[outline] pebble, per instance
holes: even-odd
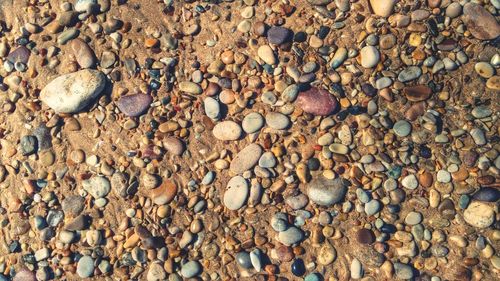
[[[290,226],[285,230],[281,232],[279,232],[278,237],[279,242],[280,242],[285,245],[290,246],[299,243],[304,238],[304,234],[302,230],[294,226]]]
[[[26,135],[28,136],[23,136],[20,140],[19,146],[21,151],[22,155],[27,156],[36,153],[38,149],[38,141],[36,137],[31,135]]]
[[[96,63],[96,60],[94,52],[86,42],[82,40],[77,38],[78,39],[71,40],[71,42],[70,46],[77,61],[81,68],[93,68]]]
[[[34,272],[33,272],[26,268],[21,268],[14,276],[12,279],[12,281],[36,281],[37,279]]]
[[[277,160],[275,156],[272,152],[264,152],[260,158],[258,164],[259,162],[259,166],[263,168],[272,168],[276,166],[277,162]]]
[[[202,272],[202,268],[199,262],[197,261],[189,261],[181,266],[181,272],[180,270],[181,275],[185,278],[192,278],[198,275]]]
[[[244,118],[242,122],[242,127],[245,132],[249,134],[254,133],[260,130],[264,125],[264,119],[263,117],[260,113],[254,112],[247,114]]]
[[[495,73],[495,70],[489,63],[485,62],[479,62],[475,64],[474,68],[477,73],[482,77],[484,78],[488,78],[492,77]]]
[[[148,109],[153,99],[150,95],[144,94],[132,94],[134,95],[129,95],[121,97],[116,103],[121,112],[127,116],[136,117],[145,114]]]
[[[407,82],[414,80],[421,76],[422,72],[421,68],[417,66],[412,66],[408,67],[399,73],[398,78],[399,81],[404,83]]]
[[[223,199],[224,204],[228,209],[233,210],[237,210],[241,208],[246,202],[248,198],[249,192],[249,187],[247,181],[243,177],[239,176],[235,176],[229,180]]]
[[[82,181],[82,185],[83,189],[89,193],[95,199],[102,198],[106,196],[111,190],[111,186],[109,181],[107,178],[100,176],[96,176],[89,179]]]
[[[495,220],[495,212],[490,206],[485,203],[479,202],[471,202],[467,208],[464,212],[464,218],[467,223],[475,227],[480,228],[486,228],[493,224]]]
[[[364,276],[363,269],[361,262],[356,258],[354,258],[351,263],[350,268],[350,274],[352,279],[360,279]]]
[[[231,121],[224,121],[215,125],[212,132],[214,136],[215,137],[220,140],[224,141],[235,140],[239,139],[242,133],[242,129],[240,125],[238,123]]]
[[[202,93],[203,91],[201,87],[197,84],[193,82],[185,81],[179,83],[179,89],[184,92],[191,94],[198,95]]]
[[[371,68],[375,67],[378,63],[380,59],[380,55],[378,50],[373,46],[366,46],[361,49],[360,53],[361,57],[361,65],[365,68]]]
[[[13,64],[17,63],[21,62],[19,63],[27,64],[29,60],[31,53],[29,49],[24,46],[19,46],[19,47],[15,49],[9,53],[6,59]]]
[[[207,116],[213,120],[218,120],[220,116],[220,112],[221,110],[218,101],[211,97],[206,97],[204,101],[204,109]]]
[[[231,172],[235,174],[240,174],[254,167],[258,162],[262,154],[262,148],[257,144],[250,144],[240,151],[231,162],[230,167]]]
[[[310,200],[317,204],[321,206],[331,206],[342,201],[346,195],[347,189],[347,181],[342,179],[329,180],[323,177],[318,177],[309,182],[306,187],[308,196]]]
[[[405,218],[405,224],[412,226],[415,225],[420,224],[422,221],[423,217],[421,213],[412,211],[407,214]]]
[[[419,183],[415,175],[413,174],[411,174],[403,178],[401,182],[403,186],[404,187],[412,190],[417,188]]]
[[[176,184],[173,182],[168,180],[164,180],[162,184],[160,186],[149,191],[149,195],[155,204],[159,205],[163,205],[168,204],[172,201],[177,194],[178,189]]]
[[[409,101],[416,102],[424,101],[428,99],[432,95],[432,91],[428,86],[422,85],[416,85],[418,86],[414,86],[404,87],[403,92],[406,97]]]
[[[244,251],[237,253],[235,256],[237,262],[239,266],[243,267],[241,268],[249,269],[253,268],[253,267],[249,252]]]
[[[298,96],[295,104],[299,107],[305,112],[315,115],[323,116],[327,116],[333,113],[337,109],[338,105],[336,98],[327,91],[322,89],[315,88],[311,88],[306,91],[300,92]]]
[[[293,32],[290,30],[284,27],[278,26],[273,26],[268,30],[267,34],[267,38],[270,44],[280,45],[286,42],[290,41],[290,40],[293,36]]]
[[[275,112],[270,112],[266,115],[265,119],[267,125],[273,129],[280,130],[286,129],[286,128],[290,126],[290,122],[289,118],[285,115],[281,113]]]
[[[476,145],[477,145],[481,146],[486,144],[487,143],[486,138],[484,133],[481,129],[477,128],[475,128],[471,130],[470,134]]]
[[[478,4],[472,3],[466,3],[463,8],[463,20],[471,34],[476,38],[482,40],[489,40],[497,38],[500,34],[500,25],[497,21],[494,16],[489,13],[486,9]]]
[[[374,13],[378,16],[383,17],[387,17],[392,14],[394,7],[397,2],[397,0],[370,0],[370,5]]]
[[[400,137],[404,137],[408,136],[411,132],[412,128],[411,124],[408,121],[404,120],[399,120],[394,124],[393,129],[395,134]]]
[[[75,113],[82,110],[98,97],[100,96],[106,84],[106,77],[100,72],[95,70],[85,69],[73,73],[62,75],[53,80],[43,88],[40,94],[40,99],[52,109],[59,113]]]
[[[267,64],[271,65],[275,65],[277,62],[274,52],[270,46],[268,45],[263,45],[258,48],[257,53],[259,57],[260,58]]]
[[[93,275],[95,266],[94,265],[94,260],[89,256],[83,256],[78,260],[76,272],[80,278],[88,278],[92,276]]]
[[[260,272],[262,268],[261,256],[262,254],[260,250],[259,249],[255,249],[250,252],[250,257],[251,263],[254,269],[258,272]]]
[[[413,268],[409,265],[397,262],[395,263],[394,264],[394,270],[397,278],[404,280],[409,280],[415,277],[414,276]]]

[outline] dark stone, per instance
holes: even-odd
[[[236,254],[236,260],[239,266],[243,267],[241,268],[249,269],[253,268],[253,266],[251,262],[250,256],[248,252],[243,251]]]
[[[82,197],[78,195],[71,195],[67,197],[62,201],[62,209],[63,211],[66,215],[75,217],[79,215],[83,210],[85,206],[85,198]]]
[[[7,60],[12,63],[15,64],[16,62],[20,62],[24,64],[27,64],[31,53],[29,49],[24,46],[21,46],[19,47],[13,51],[7,56]]]
[[[302,276],[305,274],[306,270],[305,265],[302,259],[298,258],[299,259],[294,260],[291,266],[291,270],[294,275],[297,276]]]
[[[38,145],[37,144],[37,140],[35,136],[29,135],[25,135],[27,136],[23,136],[20,141],[20,148],[22,155],[26,156],[35,153],[37,150]]]
[[[280,45],[286,42],[291,41],[293,34],[293,32],[289,29],[283,27],[277,26],[273,26],[268,30],[267,34],[267,38],[268,40],[271,44]]]
[[[480,189],[472,195],[473,200],[487,202],[495,202],[499,200],[500,198],[500,191],[497,189],[489,187],[485,187]]]
[[[134,94],[132,95],[124,96],[119,99],[116,103],[121,112],[128,116],[132,117],[136,117],[141,115],[146,112],[150,105],[153,99],[150,95],[144,94]]]
[[[473,3],[466,3],[463,8],[463,16],[462,18],[467,27],[467,28],[474,37],[481,40],[489,40],[497,38],[500,34],[500,26],[494,16],[489,13],[485,8],[480,5]]]
[[[296,105],[300,107],[304,112],[309,113],[315,115],[326,116],[331,114],[337,109],[338,105],[336,98],[327,91],[322,89],[315,88],[313,87],[306,91],[300,92],[296,100]]]
[[[85,215],[80,215],[74,219],[66,225],[66,230],[73,231],[82,230],[86,229],[90,226],[91,222],[91,218]]]
[[[358,230],[356,234],[356,238],[359,243],[364,244],[371,244],[375,241],[375,237],[374,233],[370,230],[365,228],[361,228],[363,229]]]
[[[38,142],[38,149],[39,151],[49,149],[52,147],[52,137],[50,134],[50,129],[48,128],[43,124],[33,130],[33,134],[36,138]]]
[[[151,249],[157,249],[161,248],[165,246],[165,241],[163,237],[155,236],[151,236],[153,237],[146,238],[142,240],[142,244],[143,246],[146,250]]]

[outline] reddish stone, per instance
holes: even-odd
[[[150,105],[153,99],[150,95],[144,94],[134,94],[132,95],[124,96],[119,99],[116,103],[121,112],[128,116],[134,117],[139,116],[146,112]]]
[[[37,280],[34,273],[26,268],[23,268],[19,270],[13,278],[12,280],[15,281],[35,281]]]
[[[362,244],[371,244],[375,241],[375,237],[374,233],[371,230],[364,228],[360,229],[359,229],[356,234],[357,241]]]
[[[7,60],[12,63],[20,62],[26,64],[27,64],[28,61],[31,53],[29,49],[28,50],[25,46],[21,46],[19,47],[13,51],[7,56]]]
[[[415,121],[418,117],[423,115],[425,112],[425,102],[420,102],[413,104],[405,113],[405,118],[409,120],[410,121]]]
[[[299,93],[296,101],[296,105],[300,107],[303,111],[315,115],[326,116],[331,114],[337,109],[338,105],[336,98],[327,91],[322,89],[315,88],[313,87],[306,91]]]
[[[168,204],[169,203],[173,200],[177,193],[177,186],[174,182],[167,180],[165,180],[160,186],[154,189],[150,190],[149,194],[155,204],[160,205]]]
[[[424,85],[416,85],[418,86],[413,86],[407,87],[403,89],[403,92],[408,100],[414,102],[424,101],[428,99],[431,96],[432,92],[431,88],[428,87]]]
[[[473,3],[467,3],[463,8],[463,20],[466,24],[467,28],[474,37],[481,40],[489,40],[494,39],[500,35],[500,26],[494,16],[488,12],[485,8],[480,5]]]

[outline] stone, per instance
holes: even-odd
[[[257,272],[260,272],[262,268],[262,264],[261,259],[262,251],[261,253],[260,249],[255,249],[250,252],[250,257],[251,263],[254,268]]]
[[[185,81],[179,83],[179,89],[184,92],[191,94],[198,95],[202,93],[203,91],[201,87],[197,84],[193,82]]]
[[[99,71],[86,69],[75,72],[59,76],[46,85],[42,90],[40,94],[40,99],[47,105],[58,113],[76,113],[82,110],[98,97],[100,96],[104,89],[106,84],[106,79],[103,73]]]
[[[254,133],[260,130],[264,125],[264,119],[263,117],[260,113],[254,112],[247,114],[244,118],[242,122],[242,127],[245,132],[249,134]]]
[[[432,94],[432,90],[428,86],[422,85],[415,85],[417,86],[412,86],[406,87],[403,89],[403,93],[409,101],[416,102],[424,101],[428,99]]]
[[[94,268],[95,268],[93,259],[89,256],[82,256],[79,260],[77,264],[76,272],[80,278],[88,278],[92,276],[94,272]]]
[[[37,279],[34,272],[33,272],[26,268],[21,268],[20,270],[16,272],[16,273],[12,279],[12,281],[37,281]]]
[[[351,261],[350,270],[350,274],[352,279],[361,279],[363,276],[363,268],[361,262],[356,258],[355,258]]]
[[[247,181],[243,177],[239,176],[235,176],[229,180],[226,190],[223,197],[223,202],[225,207],[231,210],[237,210],[241,208],[246,202],[248,198],[249,192],[249,187]]]
[[[495,70],[492,65],[486,62],[479,62],[475,64],[474,68],[477,73],[482,77],[487,79],[488,78],[492,77],[495,73]]]
[[[400,120],[396,122],[393,127],[393,130],[396,135],[400,137],[404,137],[408,136],[411,132],[412,128],[411,124],[408,121],[404,120]]]
[[[307,194],[310,200],[317,204],[321,206],[331,206],[342,201],[346,195],[347,189],[347,181],[343,179],[339,178],[332,180],[327,179],[323,177],[319,177],[314,179],[306,185]]]
[[[304,194],[300,194],[296,196],[291,196],[286,198],[285,201],[286,204],[292,208],[292,209],[297,210],[304,208],[308,203],[309,201],[308,197]]]
[[[63,211],[66,216],[75,217],[79,215],[83,210],[85,206],[85,198],[82,197],[78,195],[70,195],[63,200],[61,205]]]
[[[136,117],[144,114],[148,110],[153,99],[151,95],[139,93],[140,94],[134,94],[121,97],[116,103],[121,112],[128,116],[132,117]]]
[[[262,148],[257,144],[250,144],[239,152],[236,156],[231,162],[230,167],[231,172],[235,174],[240,174],[254,167],[258,162],[262,154]]]
[[[167,279],[167,274],[163,267],[160,263],[155,262],[150,264],[146,277],[147,281],[162,281]]]
[[[403,186],[404,187],[412,190],[417,188],[419,183],[416,176],[414,174],[410,174],[402,179],[401,183]]]
[[[495,220],[495,213],[492,207],[491,207],[485,203],[479,202],[471,202],[467,208],[464,212],[464,220],[469,224],[475,227],[480,228],[486,228],[493,224]]]
[[[330,264],[334,262],[337,256],[337,253],[335,248],[329,243],[325,243],[320,249],[318,253],[317,258],[318,263],[325,266]]]
[[[459,16],[462,12],[462,7],[459,2],[456,2],[452,3],[447,7],[445,12],[446,16],[450,17],[451,18],[455,18]]]
[[[249,253],[245,251],[240,251],[242,252],[238,252],[235,256],[236,262],[239,263],[237,264],[243,268],[248,269],[254,268],[253,267]]]
[[[381,210],[382,206],[380,202],[380,201],[374,199],[366,203],[364,208],[365,212],[368,216],[371,216],[376,214]]]
[[[27,156],[36,153],[38,149],[38,142],[36,137],[31,135],[26,135],[21,138],[20,141],[19,145],[20,151],[23,156]]]
[[[290,246],[298,243],[304,238],[304,234],[302,230],[294,226],[290,226],[290,227],[285,230],[286,231],[279,232],[278,237],[279,242],[287,246]]]
[[[375,67],[378,63],[380,59],[380,54],[376,47],[372,46],[366,46],[361,49],[360,53],[361,57],[361,65],[365,68],[371,68]]]
[[[20,63],[27,64],[29,60],[30,56],[31,53],[29,49],[24,46],[20,46],[11,52],[9,54],[7,57],[7,61],[11,62],[13,64],[20,62]]]
[[[463,8],[463,14],[462,18],[467,28],[474,37],[481,40],[491,40],[497,38],[500,34],[500,25],[497,21],[494,16],[489,13],[485,8],[480,5],[473,3],[466,3]]]
[[[334,69],[335,69],[342,65],[345,60],[346,60],[348,56],[348,52],[346,48],[342,47],[335,52],[335,53],[330,63],[331,67]]]
[[[500,76],[497,75],[492,77],[487,80],[486,85],[487,88],[493,90],[500,91]]]
[[[82,181],[82,185],[83,189],[89,193],[95,199],[102,198],[106,196],[110,191],[111,190],[111,186],[109,181],[106,177],[100,176],[96,176],[89,179]]]
[[[177,189],[178,191],[177,185],[173,182],[169,180],[164,180],[162,184],[158,187],[154,189],[148,191],[148,193],[151,198],[156,205],[164,205],[170,203],[174,198],[177,194]]]
[[[257,53],[258,55],[266,64],[273,65],[277,63],[277,60],[273,50],[272,49],[269,45],[263,45],[258,48]]]
[[[202,272],[202,268],[201,264],[197,261],[189,261],[181,266],[181,272],[180,270],[181,275],[185,278],[190,278],[194,277],[198,275]]]
[[[401,82],[408,82],[416,79],[421,76],[422,72],[421,68],[417,66],[410,66],[406,68],[398,74],[398,80]]]
[[[397,262],[395,263],[394,264],[394,268],[395,274],[398,279],[407,280],[413,279],[414,275],[414,271],[412,267],[409,265]]]
[[[331,115],[338,107],[338,103],[335,97],[325,90],[317,88],[312,87],[306,91],[300,92],[295,102],[296,106],[300,107],[304,112],[309,113],[314,115],[325,116]]]
[[[485,202],[497,202],[500,198],[500,190],[494,188],[488,187],[482,187],[476,192],[472,195],[473,200]]]
[[[416,225],[421,223],[423,218],[422,214],[418,212],[412,211],[407,214],[405,218],[405,222],[406,224],[411,226]]]
[[[240,125],[237,123],[233,121],[224,121],[215,125],[212,132],[215,137],[220,140],[226,141],[239,139],[242,133],[242,129]]]
[[[470,134],[476,145],[481,146],[486,144],[487,142],[486,137],[484,133],[481,129],[477,128],[473,128],[470,132]]]
[[[397,0],[370,0],[370,5],[374,13],[378,16],[383,17],[387,17],[391,15],[393,11],[394,7],[397,2]]]
[[[180,139],[176,137],[165,137],[163,141],[162,142],[163,147],[170,153],[177,156],[181,156],[185,149],[186,148],[184,142]]]
[[[289,29],[284,27],[278,26],[272,26],[267,32],[267,38],[270,44],[280,45],[284,43],[288,42],[292,39],[293,35],[293,32]]]
[[[277,159],[276,158],[272,152],[266,152],[264,153],[263,153],[259,160],[259,166],[263,168],[271,168],[275,167],[277,163]]]
[[[267,125],[273,129],[280,130],[286,129],[286,128],[290,126],[290,122],[289,118],[285,115],[281,113],[275,112],[270,112],[266,115],[265,119]]]
[[[213,120],[218,120],[220,116],[220,106],[218,101],[211,97],[207,97],[204,101],[204,106],[205,114],[210,118]]]
[[[78,38],[75,39],[70,42],[70,47],[77,61],[81,68],[92,68],[95,66],[96,62],[96,58],[94,52],[86,42]]]
[[[359,243],[364,244],[372,244],[374,241],[375,243],[375,237],[374,233],[370,229],[362,228],[356,232],[356,238]]]

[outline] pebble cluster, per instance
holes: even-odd
[[[360,280],[498,280],[500,273],[500,105],[500,0],[301,0],[140,1],[136,0],[5,1],[0,2],[0,247],[0,281],[89,280],[303,280],[307,281]]]

